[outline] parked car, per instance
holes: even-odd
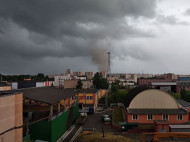
[[[106,115],[102,115],[102,121],[104,122],[108,122],[109,121],[110,123],[111,119],[111,116],[108,114],[104,114]]]
[[[80,114],[77,119],[76,122],[76,124],[83,125],[81,124],[85,124],[84,123],[87,119],[87,113],[80,113]]]

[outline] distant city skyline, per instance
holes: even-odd
[[[189,56],[190,50],[190,0],[145,0],[141,1],[127,0],[94,0],[88,1],[84,0],[76,1],[72,0],[66,1],[57,1],[47,0],[33,1],[35,0],[27,1],[23,0],[19,1],[5,0],[0,0],[0,74],[35,74],[39,73],[50,74],[55,74],[64,73],[66,69],[70,68],[74,71],[80,71],[84,72],[91,71],[102,71],[107,69],[107,51],[111,52],[111,73],[138,73],[161,74],[165,73],[186,74],[190,74]]]

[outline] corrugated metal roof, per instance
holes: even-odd
[[[63,100],[78,94],[81,93],[95,93],[99,90],[95,89],[83,89],[79,90],[75,89],[63,89],[52,87],[38,87],[36,88],[32,88],[20,89],[19,92],[23,92],[23,98],[26,98],[42,102],[50,104],[54,104],[60,102],[58,101]],[[14,90],[17,91],[18,93],[18,90]]]
[[[190,103],[183,100],[177,100],[177,101],[181,106],[185,108],[190,107]]]

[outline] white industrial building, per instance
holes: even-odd
[[[64,80],[71,80],[72,78],[69,73],[68,75],[54,76],[54,86],[59,87],[63,87],[64,85]]]

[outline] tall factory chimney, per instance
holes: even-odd
[[[110,65],[110,52],[106,53],[108,54],[108,59],[107,70],[107,74],[109,78],[111,72]]]

